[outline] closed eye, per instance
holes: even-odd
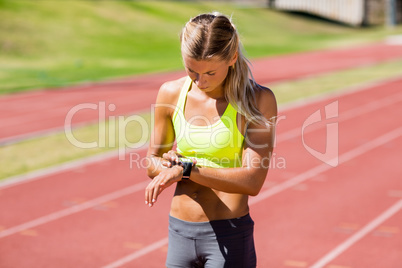
[[[216,72],[207,72],[206,74],[210,76],[212,76],[216,74]],[[191,69],[189,68],[187,68],[190,73],[199,74],[197,73]]]

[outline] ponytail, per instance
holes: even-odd
[[[225,98],[239,113],[246,117],[247,121],[259,124],[264,124],[269,123],[257,108],[256,97],[256,93],[260,88],[256,83],[253,77],[249,66],[250,62],[242,53],[242,46],[236,28],[228,17],[218,13],[211,14],[202,14],[190,20],[183,29],[180,37],[182,54],[183,53],[197,60],[207,60],[213,57],[229,62],[237,54],[237,60],[235,64],[229,68],[229,71],[225,81]]]

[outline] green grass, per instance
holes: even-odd
[[[235,4],[198,1],[193,2],[149,1],[90,1],[72,0],[66,1],[44,0],[39,1],[25,0],[0,0],[0,94],[45,87],[61,87],[83,82],[94,81],[145,73],[174,70],[182,68],[178,36],[182,27],[189,18],[203,12],[218,11],[232,15],[240,33],[248,56],[251,58],[333,47],[352,45],[381,39],[388,34],[402,33],[401,27],[389,31],[383,27],[357,29],[325,21],[319,21],[261,8],[247,8]]]
[[[367,81],[371,81],[381,79],[385,79],[390,77],[394,77],[398,75],[402,75],[402,61],[400,60],[384,63],[373,66],[344,70],[308,78],[282,82],[268,85],[275,93],[278,103],[283,104],[296,100],[300,100],[304,98],[334,91],[334,90],[341,89],[351,86],[358,85]]]
[[[79,141],[87,143],[92,142],[106,141],[104,146],[98,146],[94,148],[84,149],[78,147],[71,143],[66,137],[64,133],[61,133],[24,141],[16,144],[0,147],[0,179],[2,179],[73,160],[98,154],[122,148],[126,140],[133,144],[140,143],[144,143],[149,139],[150,125],[150,113],[145,113],[140,115],[149,127],[143,132],[141,127],[136,120],[131,121],[127,126],[124,132],[109,126],[109,122],[105,122],[106,134],[99,133],[99,124],[94,124],[74,129],[73,133],[75,138]],[[374,66],[364,67],[325,74],[314,77],[267,85],[274,91],[279,104],[283,104],[328,92],[331,92],[351,86],[358,85],[362,83],[401,75],[402,65],[402,60],[379,64]],[[109,135],[109,128],[113,134]],[[114,126],[119,127],[118,122]]]
[[[124,147],[126,145],[133,147],[143,145],[148,141],[150,133],[148,128],[144,132],[138,120],[128,121],[124,128],[120,130],[117,128],[109,127],[109,122],[103,122],[105,133],[102,133],[98,124],[93,124],[72,130],[73,137],[67,138],[65,132],[23,141],[15,144],[0,147],[0,180],[9,177],[47,167],[90,156]],[[89,145],[92,141],[98,144],[92,148],[81,148],[77,145],[76,141]],[[150,121],[150,114],[141,114],[142,122],[147,122],[148,127]],[[114,126],[119,126],[117,121]],[[105,142],[103,146],[101,142]]]
[[[232,15],[240,33],[248,56],[252,58],[311,50],[354,45],[383,39],[386,35],[402,33],[402,26],[392,30],[380,27],[358,29],[307,17],[302,17],[261,8],[247,8],[235,4],[198,1],[191,2],[149,1],[121,1],[43,0],[39,1],[25,0],[0,0],[0,94],[46,87],[61,87],[83,82],[94,81],[145,73],[182,69],[178,36],[183,25],[191,17],[203,12],[218,11]],[[0,147],[0,179],[20,174],[117,149],[125,140],[115,133],[114,137],[100,135],[98,124],[93,124],[73,130],[75,138],[83,142],[94,142],[99,136],[107,141],[105,145],[89,149],[83,149],[73,145],[66,137],[64,133],[55,134]],[[316,77],[267,85],[273,89],[280,104],[369,81],[394,76],[402,69],[402,61],[397,61],[373,66],[325,74]],[[132,122],[126,128],[124,137],[133,143],[147,141],[149,132],[144,135],[136,122]],[[142,118],[149,124],[150,114],[142,114]],[[105,129],[109,129],[108,121]]]

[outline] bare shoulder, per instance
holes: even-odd
[[[268,88],[257,84],[256,85],[257,88],[256,93],[257,109],[268,119],[277,116],[277,102],[274,94],[271,89]]]
[[[157,103],[162,104],[169,104],[176,105],[178,99],[182,88],[185,82],[187,77],[182,77],[182,78],[175,80],[166,82],[161,86],[159,90],[157,99]]]

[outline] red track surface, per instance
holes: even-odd
[[[255,221],[255,238],[259,267],[310,267],[330,252],[320,267],[379,268],[402,268],[402,184],[399,163],[401,158],[402,140],[402,127],[395,119],[402,113],[402,78],[365,89],[329,98],[281,111],[282,119],[278,126],[278,140],[272,167],[260,195],[251,199],[251,214]],[[143,169],[137,168],[135,161],[130,164],[128,154],[125,161],[120,161],[114,158],[43,176],[36,180],[12,186],[0,186],[0,234],[0,267],[102,267],[120,260],[123,267],[163,267],[167,244],[167,218],[173,188],[164,192],[155,207],[149,209],[144,203],[144,188],[148,180]],[[339,166],[333,168],[312,156],[305,148],[309,147],[325,153],[326,123],[338,124],[339,156]],[[309,116],[320,110],[325,120],[324,108],[335,103],[339,113],[336,118],[321,121],[306,127],[302,133],[303,124]],[[138,150],[139,157],[144,156],[145,150]],[[395,209],[380,218],[390,207]],[[134,153],[132,159],[138,159]]]
[[[183,76],[183,72],[171,73],[145,76],[114,82],[84,86],[63,90],[45,90],[0,97],[0,144],[10,142],[51,131],[60,131],[64,125],[67,112],[77,105],[89,103],[99,105],[103,102],[106,106],[105,116],[128,114],[149,108],[155,99],[157,91],[162,83],[168,80]],[[260,59],[253,62],[253,72],[257,81],[262,84],[287,79],[293,79],[314,74],[367,65],[402,58],[402,50],[400,46],[392,46],[380,43],[359,47],[339,50],[321,51]],[[73,125],[99,119],[99,110],[86,109],[78,111],[73,118]],[[109,104],[115,105],[115,110],[109,111]]]

